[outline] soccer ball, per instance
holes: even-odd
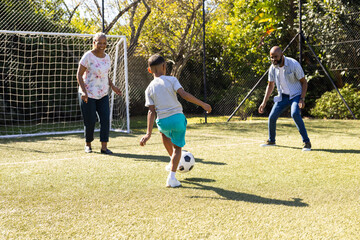
[[[182,153],[178,167],[178,171],[181,173],[185,173],[191,171],[193,168],[195,164],[195,159],[193,155],[189,152],[185,150],[182,150]]]

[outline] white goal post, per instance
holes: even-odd
[[[87,34],[13,31],[12,31],[0,30],[0,138],[75,133],[83,132],[84,128],[79,103],[78,86],[76,78],[76,74],[79,62],[85,52],[92,49],[93,35]],[[130,133],[128,74],[126,36],[107,35],[107,47],[106,51],[110,56],[112,65],[109,77],[121,91],[122,95],[110,94],[110,130],[120,132]]]

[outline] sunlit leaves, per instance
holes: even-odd
[[[252,62],[251,68],[256,72],[264,71],[264,66],[267,61],[266,57],[268,53],[269,46],[267,44],[268,41],[282,35],[281,31],[276,31],[282,28],[283,21],[287,17],[286,13],[288,8],[288,1],[264,1],[252,0],[246,1],[241,0],[233,1],[223,1],[217,9],[223,13],[216,13],[218,19],[214,20],[207,28],[207,32],[211,37],[211,39],[218,39],[223,42],[224,48],[224,54],[231,55],[231,58],[240,62],[236,65]],[[236,72],[239,70],[233,70]]]

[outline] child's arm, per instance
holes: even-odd
[[[155,110],[155,105],[150,105],[149,108],[147,118],[147,132],[145,136],[144,135],[140,141],[140,145],[142,146],[145,146],[146,142],[150,139],[152,132],[153,126],[154,124],[156,111]]]
[[[179,88],[177,91],[177,92],[181,97],[187,101],[195,104],[202,107],[207,113],[210,113],[212,110],[211,106],[208,104],[200,100],[191,94],[187,92],[182,88]]]

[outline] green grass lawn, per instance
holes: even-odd
[[[312,152],[301,152],[301,138],[292,119],[279,119],[277,130],[277,147],[265,148],[258,147],[267,137],[267,119],[224,122],[226,118],[210,117],[206,125],[201,118],[189,118],[185,149],[193,153],[197,162],[192,172],[176,175],[184,187],[171,189],[165,187],[167,173],[164,168],[169,160],[156,129],[146,147],[139,147],[139,141],[146,128],[146,117],[133,119],[133,134],[111,133],[109,148],[115,153],[112,157],[99,154],[100,146],[97,133],[93,145],[93,153],[85,154],[83,149],[84,141],[81,134],[13,139],[0,139],[0,239],[359,239],[360,225],[360,122],[352,120],[304,120],[313,146]]]

